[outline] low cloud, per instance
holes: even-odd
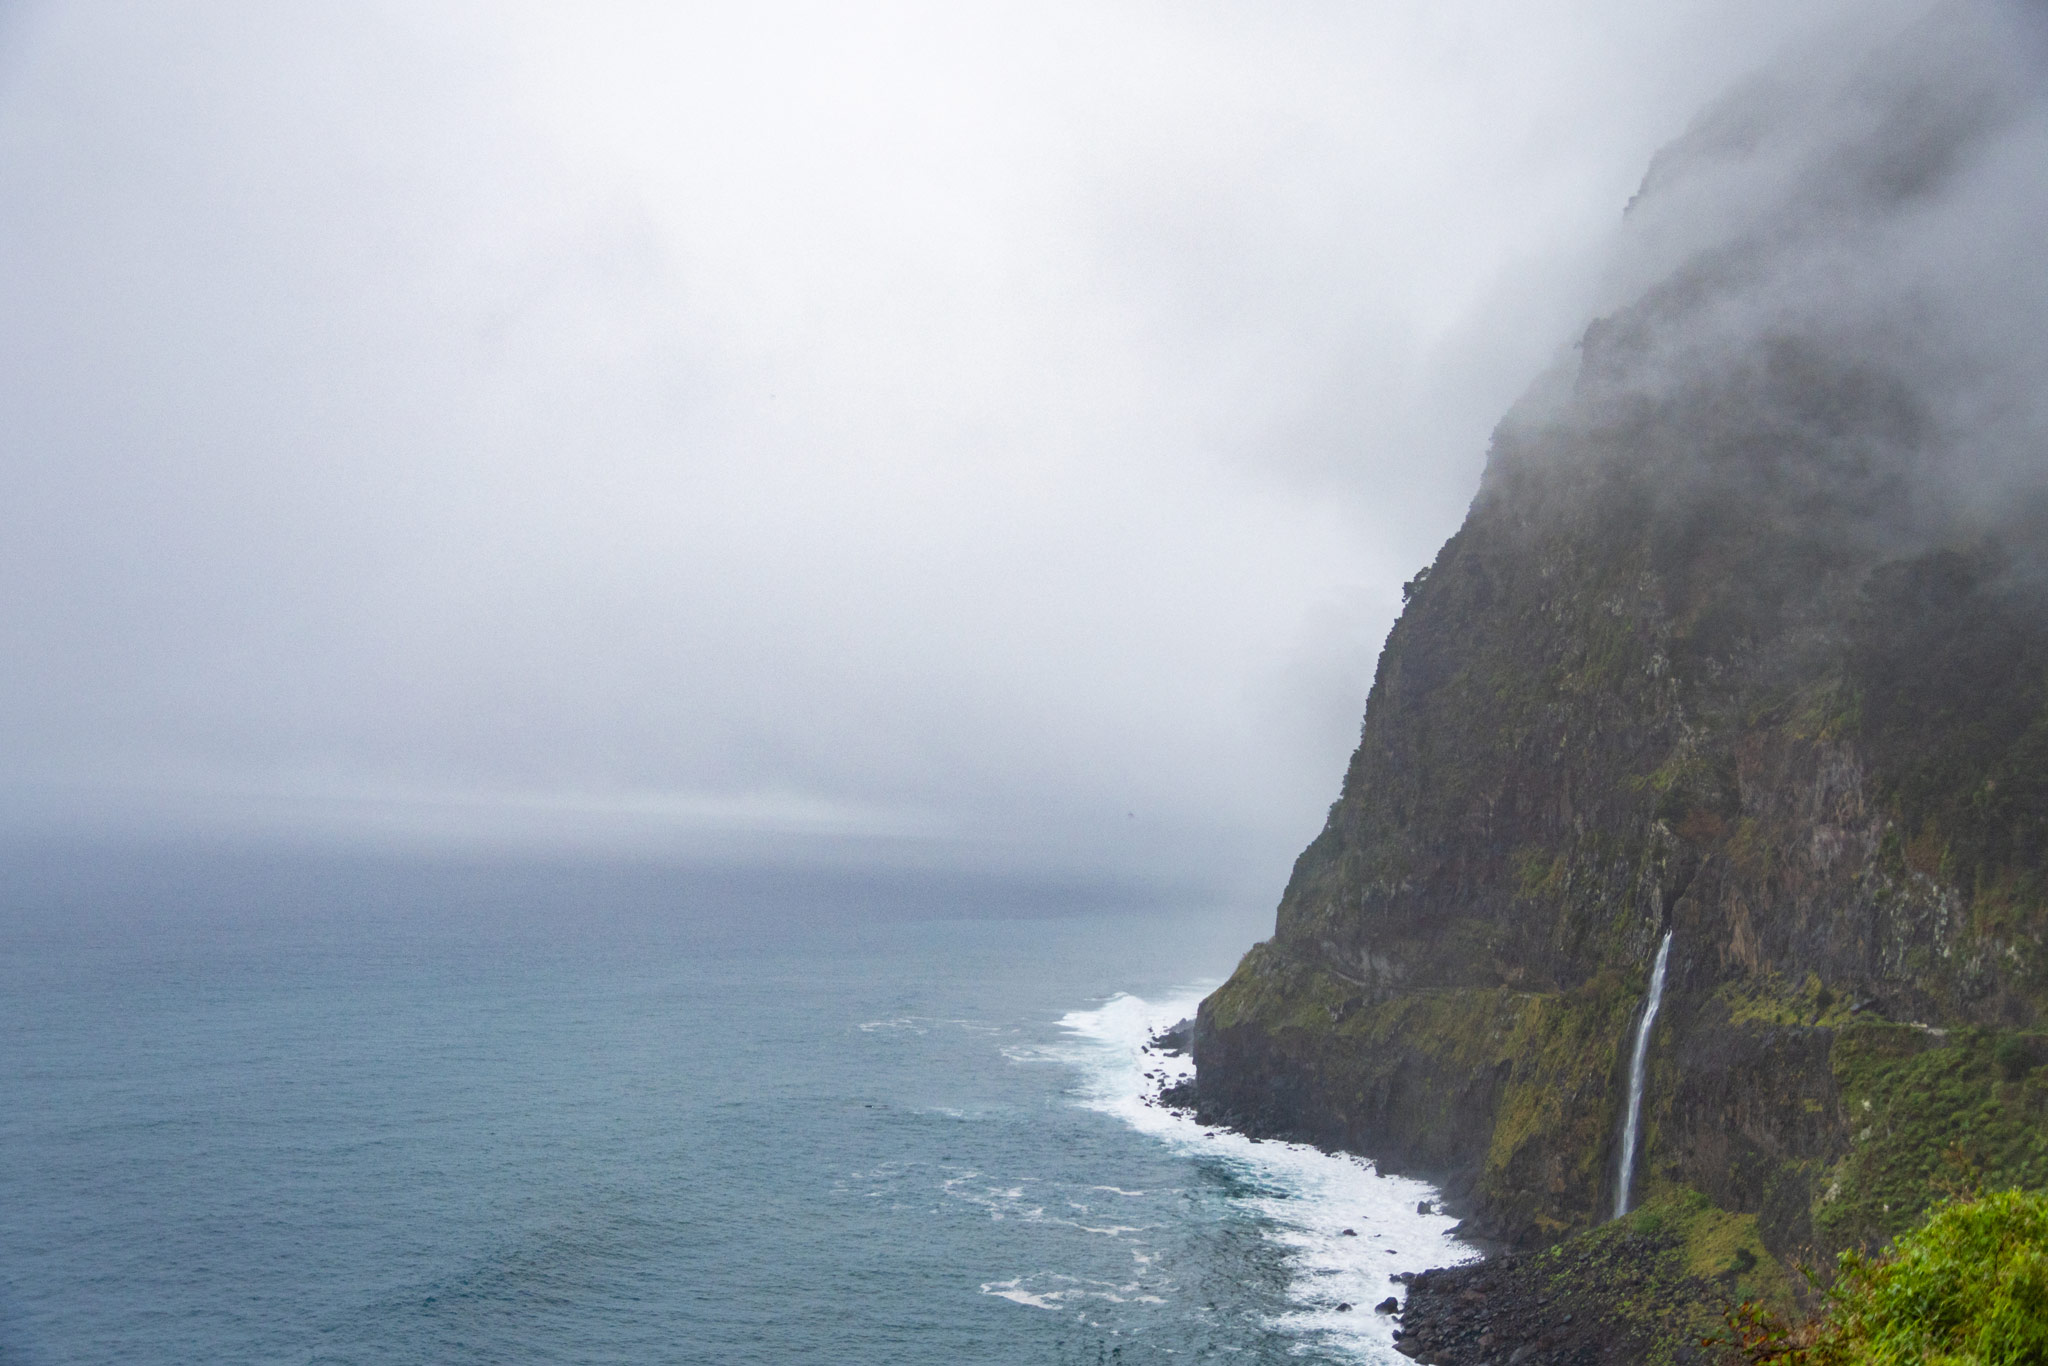
[[[0,396],[11,448],[0,470],[0,750],[22,827],[243,830],[696,849],[741,831],[763,858],[817,839],[906,856],[1207,875],[1270,892],[1334,791],[1399,585],[1457,524],[1497,417],[1598,306],[1622,206],[1649,159],[1714,94],[1789,45],[1894,21],[1848,4],[1525,5],[539,6],[16,6],[0,35]]]

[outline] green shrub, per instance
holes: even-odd
[[[1793,1329],[1767,1312],[1748,1305],[1736,1312],[1734,1345],[1745,1360],[1777,1366],[2048,1366],[2048,1196],[2009,1191],[1941,1206],[1922,1227],[1900,1236],[1886,1253],[1874,1258],[1845,1252],[1823,1318]]]

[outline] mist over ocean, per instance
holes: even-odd
[[[1458,1258],[1443,1218],[1417,1215],[1418,1183],[1377,1177],[1359,1161],[1205,1132],[1138,1099],[1160,1060],[1137,1049],[1230,966],[1258,919],[1241,910],[1116,905],[1102,893],[942,877],[680,872],[649,867],[73,849],[9,854],[0,896],[0,1360],[34,1366],[89,1362],[1074,1362],[1391,1360],[1388,1321],[1371,1313],[1392,1272]]]

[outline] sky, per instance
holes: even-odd
[[[334,4],[11,4],[0,14],[0,817],[17,832],[1005,868],[1169,882],[1271,898],[1335,794],[1400,588],[1458,525],[1501,415],[1571,344],[1614,287],[1614,235],[1650,160],[1715,96],[1763,64],[1911,11],[1835,0],[1148,3]]]

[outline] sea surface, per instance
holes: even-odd
[[[0,867],[0,1360],[9,1363],[914,1363],[1392,1362],[1389,1273],[1465,1259],[1443,1216],[1417,1213],[1432,1191],[1356,1160],[1204,1129],[1144,1102],[1182,1063],[1143,1051],[1151,1032],[1184,1016],[1271,921],[1263,909],[1124,905],[1101,892],[966,878],[745,873],[282,855],[15,850]]]

